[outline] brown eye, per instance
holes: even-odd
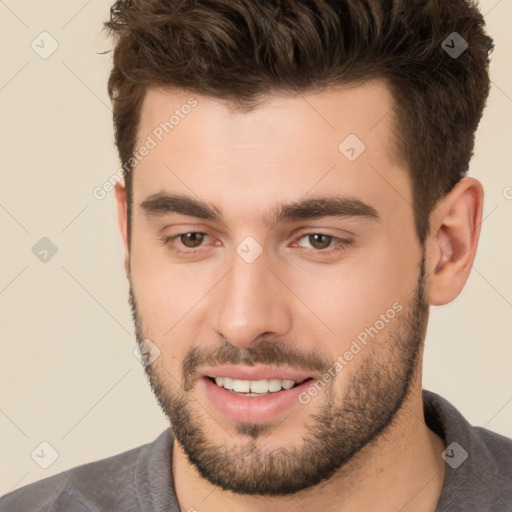
[[[195,248],[200,246],[204,239],[204,233],[196,232],[191,232],[180,235],[180,240],[183,245],[188,248]]]
[[[308,240],[313,248],[320,250],[327,249],[332,241],[333,237],[328,235],[318,233],[316,234],[312,234],[308,235]]]
[[[340,238],[335,236],[326,234],[319,232],[312,232],[301,235],[299,239],[298,246],[302,248],[302,252],[308,256],[315,257],[326,257],[338,254],[347,249],[353,244],[353,240]]]

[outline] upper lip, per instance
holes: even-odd
[[[202,368],[200,372],[200,377],[226,377],[239,380],[247,380],[252,381],[278,379],[283,380],[292,380],[296,382],[301,382],[311,377],[311,374],[301,371],[290,369],[285,367],[265,366],[220,365],[220,366]]]

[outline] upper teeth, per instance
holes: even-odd
[[[227,377],[216,377],[215,381],[217,385],[236,392],[247,393],[261,393],[276,392],[282,389],[290,389],[295,385],[295,381],[286,379],[282,380],[278,379],[262,380],[254,381],[234,379]]]

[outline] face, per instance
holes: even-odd
[[[385,84],[376,82],[350,88],[291,96],[273,96],[251,112],[244,113],[208,97],[160,90],[148,90],[142,112],[137,148],[150,147],[133,172],[133,200],[130,257],[130,295],[139,343],[146,339],[159,355],[146,369],[154,393],[171,422],[179,447],[207,481],[242,494],[279,495],[297,492],[331,476],[388,427],[410,392],[412,371],[418,366],[428,313],[424,292],[424,254],[415,234],[410,180],[405,165],[394,159],[392,100]]]

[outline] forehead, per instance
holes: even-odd
[[[137,164],[133,172],[134,201],[140,203],[148,196],[165,190],[198,197],[218,206],[220,210],[229,209],[229,205],[238,206],[241,213],[248,205],[267,210],[278,197],[281,202],[294,201],[310,193],[338,193],[355,197],[365,195],[367,200],[388,198],[391,202],[410,197],[409,177],[402,165],[393,158],[396,148],[394,137],[393,99],[386,83],[375,81],[361,85],[297,94],[272,94],[250,111],[243,111],[219,99],[178,90],[148,89],[142,108],[136,150],[146,145],[152,147]]]
[[[155,88],[147,89],[142,107],[138,138],[154,131],[159,132],[164,131],[163,136],[172,134],[175,140],[188,138],[192,129],[197,137],[193,142],[195,146],[199,141],[223,143],[229,142],[230,146],[253,145],[258,142],[263,143],[287,141],[293,143],[289,135],[295,135],[294,139],[307,137],[311,144],[318,144],[327,137],[336,140],[346,132],[352,132],[364,139],[379,137],[382,131],[371,133],[386,116],[385,128],[389,128],[392,120],[393,99],[386,83],[380,80],[372,80],[364,84],[340,86],[332,88],[293,94],[276,91],[268,95],[249,110],[240,108],[231,101],[187,92],[181,89],[170,90]],[[163,125],[170,121],[172,128],[166,131]],[[181,122],[191,117],[194,121]]]

